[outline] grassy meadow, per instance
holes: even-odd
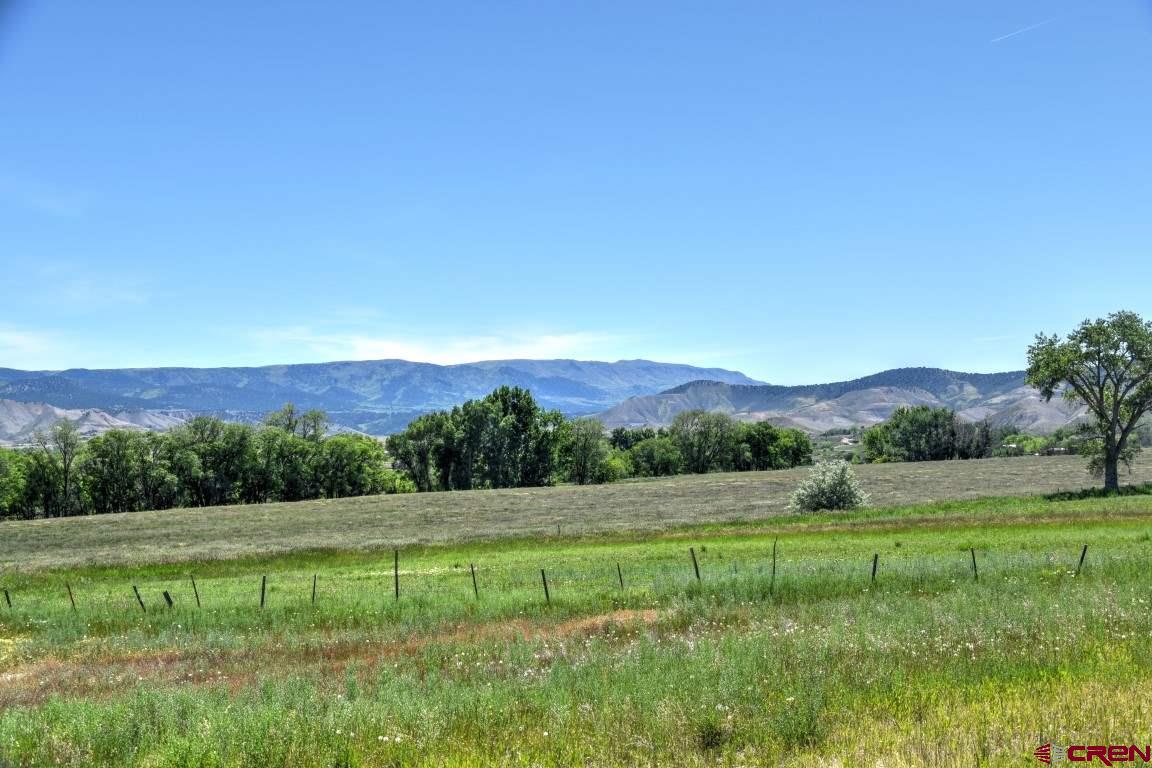
[[[802,468],[791,470],[693,475],[601,485],[379,496],[331,500],[101,515],[85,518],[0,522],[0,572],[98,564],[217,559],[296,552],[302,549],[348,550],[476,541],[563,536],[662,530],[698,524],[762,520],[786,514],[790,495],[808,471]],[[855,469],[874,506],[885,507],[995,496],[1024,496],[1076,489],[1093,484],[1078,456],[863,465]],[[1152,482],[1152,461],[1142,461],[1122,482]]]
[[[1081,466],[1063,459],[1013,460],[867,469],[859,474],[878,505],[849,515],[785,515],[779,499],[800,475],[786,472],[680,478],[610,487],[467,493],[246,508],[271,528],[276,514],[285,522],[262,553],[247,525],[219,509],[0,525],[3,575],[13,607],[0,603],[0,766],[862,765],[909,766],[1027,765],[1040,742],[1142,743],[1152,726],[1152,496],[1062,501],[1004,495],[1013,475],[1024,493],[1085,485]],[[399,600],[394,593],[392,545],[399,546]],[[322,523],[332,531],[330,546],[321,547]],[[502,519],[512,521],[508,537],[497,536]],[[993,496],[967,499],[973,486]]]

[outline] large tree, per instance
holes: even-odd
[[[676,416],[670,429],[670,434],[680,451],[685,469],[691,473],[704,473],[724,468],[730,457],[734,446],[737,426],[733,419],[725,414],[698,410],[681,412]]]
[[[596,482],[601,463],[608,457],[609,444],[604,434],[604,425],[599,420],[592,418],[578,418],[569,423],[561,448],[569,480],[581,485]]]
[[[40,479],[39,485],[56,486],[45,490],[41,493],[45,516],[64,516],[74,514],[79,510],[79,501],[75,486],[74,469],[82,444],[78,428],[75,423],[62,419],[55,423],[48,434],[37,431],[33,436],[41,471],[38,475]]]
[[[1133,312],[1122,311],[1094,321],[1086,320],[1063,340],[1056,335],[1038,335],[1028,351],[1027,381],[1048,400],[1062,390],[1064,397],[1086,405],[1093,422],[1084,426],[1092,445],[1090,468],[1096,473],[1103,473],[1105,490],[1118,490],[1118,466],[1121,461],[1128,461],[1139,446],[1130,440],[1139,422],[1152,405],[1152,325]]]

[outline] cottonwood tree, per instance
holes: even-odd
[[[53,425],[49,433],[35,432],[33,442],[37,449],[41,484],[56,486],[42,491],[43,507],[46,516],[65,516],[76,513],[78,507],[74,479],[74,466],[81,447],[81,439],[77,425],[69,420],[60,420]]]
[[[593,418],[578,418],[569,423],[569,431],[562,447],[568,467],[568,476],[571,481],[581,485],[595,482],[601,464],[608,456],[608,442],[604,435],[604,426],[600,421]]]
[[[728,415],[698,410],[681,412],[676,416],[670,429],[670,434],[680,451],[685,469],[692,473],[706,473],[721,467],[730,455],[736,436],[736,424]]]
[[[1038,335],[1028,351],[1027,382],[1039,390],[1047,401],[1062,390],[1064,398],[1085,404],[1093,420],[1084,427],[1089,440],[1090,468],[1094,474],[1103,474],[1105,491],[1118,490],[1118,466],[1121,461],[1128,462],[1139,447],[1132,437],[1141,419],[1152,406],[1152,325],[1133,312],[1122,311],[1094,321],[1086,320],[1063,340],[1057,335]]]

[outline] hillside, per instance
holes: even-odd
[[[125,411],[113,414],[97,409],[64,409],[41,403],[28,403],[0,398],[0,444],[21,445],[30,443],[36,431],[47,431],[58,421],[65,419],[76,423],[82,436],[91,437],[113,429],[139,429],[162,430],[183,423],[186,415],[156,411]]]
[[[503,384],[529,388],[543,406],[572,414],[595,412],[614,405],[629,397],[654,394],[688,381],[705,379],[740,385],[759,383],[735,371],[638,360],[603,362],[564,360],[501,360],[446,366],[395,360],[225,368],[158,368],[46,371],[0,370],[0,398],[27,403],[49,403],[57,408],[138,413],[144,411],[208,413],[247,421],[291,401],[303,408],[325,409],[335,424],[373,434],[385,434],[401,429],[415,416],[483,396]]]
[[[680,411],[699,409],[722,412],[744,421],[768,421],[813,432],[875,424],[887,418],[897,407],[922,405],[953,408],[964,420],[977,421],[987,419],[995,425],[1004,425],[1039,434],[1048,433],[1075,420],[1083,411],[1058,398],[1046,404],[1037,391],[1025,385],[1023,371],[991,374],[971,374],[932,368],[907,368],[890,370],[855,380],[825,384],[793,386],[761,385],[736,385],[712,381],[698,381],[678,386],[656,395],[631,398],[598,416],[609,426],[668,425]]]

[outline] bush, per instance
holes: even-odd
[[[825,510],[849,510],[864,506],[869,498],[862,490],[849,464],[843,461],[818,462],[794,493],[791,499],[791,506],[799,511],[810,512]]]

